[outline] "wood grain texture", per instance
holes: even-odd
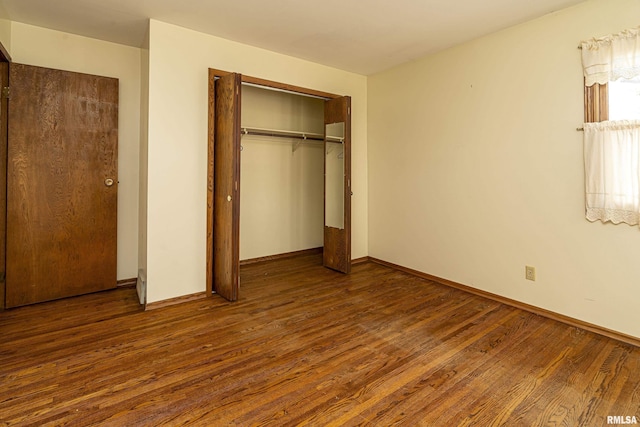
[[[214,192],[213,219],[213,287],[218,294],[231,301],[238,299],[239,277],[239,233],[240,211],[240,115],[241,107],[240,84],[241,76],[237,74],[228,74],[215,81],[215,89],[214,166],[213,188]]]
[[[321,267],[319,255],[309,255],[242,267],[243,293],[235,304],[216,296],[147,312],[140,310],[134,289],[121,289],[9,310],[0,314],[0,424],[15,426],[38,425],[123,425],[130,426],[181,425],[213,426],[224,425],[293,425],[558,426],[604,426],[608,415],[640,416],[640,349],[629,345],[374,263],[360,263],[347,276]]]
[[[349,273],[351,268],[351,264],[350,260],[347,256],[348,249],[347,246],[347,234],[346,229],[339,229],[334,227],[324,226],[323,239],[324,239],[323,256],[323,265],[328,268],[344,273]]]
[[[7,142],[8,128],[7,124],[8,120],[8,100],[5,96],[0,96],[0,310],[4,310],[5,304],[6,282],[4,277],[6,273],[6,220],[7,198]],[[0,42],[0,88],[9,86],[9,57],[5,56],[6,52]]]
[[[324,229],[324,255],[323,260],[324,266],[345,273],[349,273],[351,269],[351,116],[350,112],[351,106],[351,98],[346,96],[325,101],[324,118],[325,125],[333,123],[344,122],[344,139],[343,143],[344,163],[344,228],[340,229],[326,225],[326,217]],[[325,178],[325,204],[327,191]],[[325,176],[327,172],[327,166],[325,157]],[[325,152],[327,152],[326,141],[325,143]]]
[[[294,85],[256,77],[249,76],[243,74],[241,79],[242,83],[247,83],[260,86],[296,93],[304,95],[308,95],[328,99],[338,98],[342,96],[340,95]],[[222,77],[232,73],[232,72],[216,69],[209,69],[209,74],[215,76]]]
[[[6,306],[12,307],[116,287],[118,88],[117,79],[10,63],[11,98],[9,104],[7,208],[7,271]],[[114,179],[113,187],[104,185],[107,178]]]
[[[213,292],[213,260],[214,254],[213,250],[214,206],[214,181],[215,169],[214,158],[215,152],[214,148],[215,140],[215,70],[209,69],[208,82],[208,131],[207,160],[207,197],[206,220],[206,293],[210,296]]]

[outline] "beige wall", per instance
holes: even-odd
[[[636,0],[593,0],[367,78],[152,20],[148,51],[0,20],[0,39],[17,62],[120,78],[121,107],[120,111],[118,279],[136,277],[138,266],[147,270],[149,302],[203,291],[205,279],[207,68],[212,67],[353,97],[353,258],[370,255],[639,337],[640,319],[635,302],[640,276],[636,259],[640,249],[639,228],[589,222],[584,219],[581,134],[574,130],[582,122],[582,90],[579,52],[576,48],[578,41],[636,26],[640,5]],[[524,264],[537,267],[537,282],[524,281]]]
[[[14,62],[57,69],[114,77],[119,79],[119,131],[118,164],[119,171],[118,200],[117,273],[118,280],[137,277],[138,231],[139,143],[140,133],[140,49],[78,36],[19,23],[11,22],[11,55]]]
[[[148,166],[148,143],[149,99],[149,58],[148,33],[147,31],[145,42],[141,51],[140,117],[139,178],[139,195],[138,242],[138,251],[137,258],[139,271],[146,272],[147,236],[147,200],[148,188],[147,184]],[[146,281],[143,287],[141,280],[146,280],[146,277],[142,277],[138,276],[138,291],[140,302],[146,302]]]
[[[582,4],[369,77],[369,255],[638,337],[640,337],[640,312],[637,308],[637,297],[640,290],[640,230],[636,227],[588,222],[584,217],[582,134],[576,131],[583,119],[583,96],[579,41],[637,26],[640,7],[638,0],[596,0]],[[524,280],[524,265],[537,267],[537,281]]]
[[[323,169],[324,162],[322,141],[303,141],[299,139],[250,135],[242,135],[240,195],[240,259],[244,260],[323,246],[323,204],[324,200]],[[296,131],[303,131],[322,134],[324,130],[324,100],[248,86],[242,86],[241,126]]]
[[[147,297],[149,302],[205,291],[207,132],[207,68],[216,68],[287,83],[313,89],[352,96],[353,150],[353,237],[352,253],[355,258],[367,255],[367,160],[366,156],[367,82],[366,77],[222,39],[157,21],[150,21],[149,70],[149,123],[148,172],[145,178],[148,186],[147,209]]]
[[[3,45],[6,50],[11,54],[11,25],[12,25],[11,21],[4,19],[0,19],[0,41]]]

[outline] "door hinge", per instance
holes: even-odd
[[[8,99],[10,99],[10,87],[7,86],[2,88],[2,97]]]
[[[5,280],[5,272],[1,272],[0,275],[0,282],[4,282]]]
[[[348,107],[348,114],[349,116],[351,112],[350,111],[350,107]]]

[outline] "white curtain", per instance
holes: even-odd
[[[584,123],[584,142],[586,205],[586,216],[588,220],[593,221],[600,220],[604,222],[609,221],[617,224],[622,222],[632,225],[640,225],[640,121],[622,121],[612,122],[607,121],[596,123]]]
[[[588,220],[618,223],[623,222],[632,225],[640,225],[640,120],[624,121],[608,121],[584,124],[584,143],[586,216]],[[582,43],[582,58],[585,82],[588,87],[596,83],[602,84],[621,79],[631,79],[640,75],[640,27],[616,34],[588,41]]]
[[[617,34],[581,42],[583,70],[586,86],[591,86],[595,83],[603,84],[620,79],[630,79],[640,75],[640,27],[633,29],[627,30]]]

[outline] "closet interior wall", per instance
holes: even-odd
[[[324,206],[324,153],[322,141],[302,140],[304,139],[253,135],[242,135],[240,194],[240,260],[244,260],[315,248],[323,246]],[[241,107],[241,127],[269,129],[284,131],[295,131],[324,134],[324,100],[316,98],[243,85]]]

